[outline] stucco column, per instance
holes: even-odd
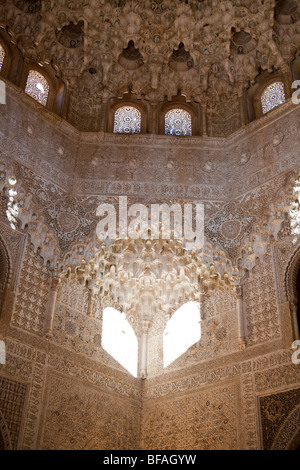
[[[143,379],[146,379],[147,375],[148,355],[148,339],[149,329],[151,325],[151,321],[149,320],[142,320],[141,323],[141,329],[140,350],[140,358],[139,377]]]
[[[199,299],[200,317],[200,321],[203,321],[205,318],[205,300],[207,296],[204,292],[201,282],[200,280],[200,286]]]
[[[106,129],[108,117],[108,100],[106,96],[103,96],[102,102],[102,106],[100,122],[100,131],[102,132],[106,132]]]
[[[94,316],[94,309],[95,297],[92,289],[89,288],[88,291],[88,300],[87,315],[91,317]]]
[[[290,302],[290,306],[291,318],[292,326],[293,340],[297,340],[300,339],[299,330],[298,322],[297,313],[298,306],[296,301],[292,302]]]
[[[151,102],[151,117],[150,128],[150,132],[151,134],[155,134],[159,133],[158,126],[158,114],[157,116],[158,107],[157,102]]]
[[[206,107],[203,103],[202,108],[202,132],[203,136],[207,136],[207,119],[206,121],[207,109]]]
[[[50,291],[46,312],[44,327],[44,333],[47,339],[52,338],[53,328],[54,316],[55,312],[56,304],[58,290],[59,280],[60,282],[59,273],[55,269],[52,274],[51,284]]]
[[[246,122],[246,114],[247,116],[246,109],[246,98],[245,94],[241,96],[239,96],[240,109],[241,123],[242,126],[245,126]]]
[[[239,283],[235,286],[237,297],[237,301],[238,323],[238,328],[239,344],[239,348],[242,349],[246,347],[245,323],[244,314],[243,290],[243,285]]]

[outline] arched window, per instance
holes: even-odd
[[[183,354],[194,344],[198,342],[201,338],[200,315],[200,307],[198,302],[190,301],[179,308],[173,315],[168,322],[164,331],[163,340],[164,362],[164,367],[166,367]]]
[[[28,76],[26,84],[25,92],[41,104],[45,106],[46,105],[49,92],[49,84],[45,77],[40,73],[34,70],[30,70]]]
[[[275,82],[266,87],[261,96],[261,100],[262,110],[263,114],[265,114],[274,108],[285,102],[284,84],[281,82]]]
[[[176,108],[178,109],[173,109],[167,112],[165,116],[165,135],[192,136],[192,121],[191,114],[186,111],[182,109]]]
[[[122,106],[115,111],[114,118],[114,133],[141,133],[141,115],[140,111],[136,108],[132,106]]]
[[[120,312],[113,308],[108,307],[103,310],[102,345],[103,349],[108,353],[136,378],[137,376],[138,346],[137,338],[132,328],[126,319],[125,314]]]
[[[1,71],[5,56],[5,52],[4,49],[0,43],[0,71]]]

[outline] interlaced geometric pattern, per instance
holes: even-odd
[[[44,106],[46,105],[49,91],[49,85],[45,77],[40,73],[36,71],[31,70],[28,75],[25,91],[28,94],[34,99]]]
[[[265,114],[274,108],[281,104],[285,102],[284,84],[281,82],[275,82],[268,86],[264,91],[261,96],[261,101],[263,114]]]
[[[116,111],[114,117],[114,133],[141,133],[141,113],[135,108],[131,106],[123,106]]]
[[[0,43],[0,72],[4,61],[5,53],[5,52],[2,46],[1,45]]]
[[[192,121],[190,113],[182,109],[173,109],[166,113],[165,118],[165,135],[185,135],[192,136]]]

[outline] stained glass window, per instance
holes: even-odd
[[[49,91],[49,85],[45,77],[40,73],[34,70],[31,70],[28,75],[25,91],[28,94],[34,99],[44,106],[46,105]]]
[[[201,338],[200,315],[200,304],[194,301],[190,301],[179,308],[173,315],[167,323],[163,337],[163,345],[164,367],[166,367],[183,354],[194,344],[198,342]]]
[[[275,82],[268,86],[264,91],[261,96],[262,109],[263,113],[264,114],[265,114],[274,108],[281,104],[285,102],[284,84],[281,82]]]
[[[165,118],[165,135],[185,135],[192,136],[192,121],[190,113],[182,109],[173,109],[166,113]]]
[[[4,61],[5,53],[5,52],[2,46],[1,45],[0,43],[0,72]]]
[[[141,129],[141,114],[135,107],[129,106],[123,106],[118,109],[115,113],[114,118],[114,133],[140,133]]]

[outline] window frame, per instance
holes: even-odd
[[[36,102],[46,108],[48,107],[49,98],[51,97],[51,81],[47,75],[40,70],[36,70],[38,69],[33,67],[29,69],[26,79],[24,91],[26,95],[30,97]],[[47,97],[46,102],[45,104],[41,103],[33,97],[27,92],[26,93],[26,88],[29,76],[31,72],[35,72],[42,76],[46,81],[48,85],[49,88]]]
[[[262,114],[263,116],[267,114],[286,102],[286,98],[284,82],[280,80],[275,80],[268,84],[264,87],[260,94],[260,98],[261,108]],[[284,102],[277,105],[265,112],[263,111],[262,98],[267,89],[277,83],[279,83],[284,86],[283,87],[284,98],[285,98]]]
[[[165,131],[165,135],[169,136],[182,137],[189,137],[193,136],[193,117],[190,111],[186,110],[182,106],[178,107],[173,107],[164,113],[164,130],[166,126],[166,118],[167,114],[173,111],[178,110],[188,113],[191,119],[191,134],[179,134],[181,135],[173,134],[166,134],[166,132]]]
[[[159,105],[158,130],[158,134],[168,137],[172,138],[181,137],[185,138],[198,136],[202,136],[202,128],[203,122],[201,105],[199,102],[193,101],[187,102],[184,95],[179,94],[173,97],[170,101],[161,102]],[[178,136],[169,134],[165,134],[165,115],[173,109],[181,109],[188,112],[191,116],[192,124],[192,136]]]
[[[128,92],[124,92],[123,97],[119,98],[111,98],[108,102],[108,117],[106,127],[106,131],[113,134],[122,136],[127,135],[138,135],[145,134],[149,132],[149,117],[150,113],[149,104],[144,98],[138,99],[134,93]],[[124,106],[130,106],[136,108],[141,114],[141,120],[140,133],[114,133],[114,117],[117,110]]]
[[[280,105],[276,107],[264,114],[263,113],[262,108],[261,97],[266,88],[272,84],[278,82],[280,82],[284,84],[285,101],[286,103],[291,96],[291,90],[289,86],[290,78],[291,78],[289,74],[283,74],[280,70],[272,73],[262,72],[257,78],[255,83],[245,90],[245,95],[247,115],[247,122],[249,123],[264,116],[268,116],[271,111],[278,109]]]
[[[142,124],[142,114],[140,110],[135,106],[128,104],[123,105],[119,106],[115,109],[113,117],[114,117],[113,129],[113,133],[116,134],[123,134],[127,135],[134,134],[141,134]],[[139,132],[116,132],[115,129],[115,116],[117,112],[123,108],[129,108],[129,107],[134,109],[139,112],[140,118],[140,124],[139,128],[140,128]]]

